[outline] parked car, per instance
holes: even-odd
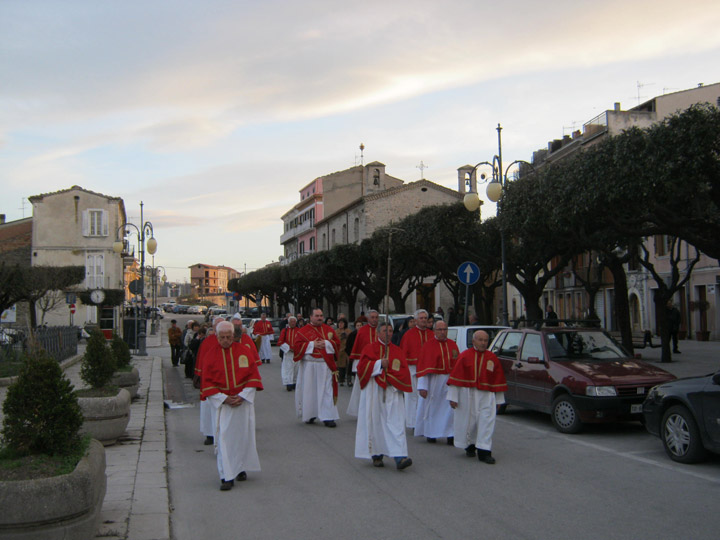
[[[584,423],[624,420],[642,420],[642,403],[652,387],[675,379],[674,375],[662,369],[632,357],[603,330],[595,328],[569,328],[513,329],[501,329],[489,348],[499,357],[507,379],[506,405],[517,406],[549,413],[557,430],[563,433],[578,433]]]
[[[643,411],[646,429],[653,435],[660,437],[667,455],[673,460],[682,463],[696,463],[705,458],[708,451],[720,454],[720,371],[706,376],[681,379],[656,386],[648,394],[643,405]]]
[[[479,330],[483,330],[488,333],[491,343],[500,330],[510,328],[506,326],[497,326],[475,325],[469,326],[452,326],[448,328],[448,338],[453,340],[456,342],[460,352],[463,352],[467,349],[472,346],[472,337],[475,331]]]
[[[187,314],[190,306],[181,304],[176,304],[174,308],[173,309],[173,313],[180,314]]]
[[[162,319],[165,317],[162,313],[161,309],[156,307],[157,308],[149,308],[149,311],[148,316],[151,318]]]

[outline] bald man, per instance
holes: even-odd
[[[491,452],[497,405],[505,404],[504,393],[508,390],[503,369],[496,355],[487,349],[489,342],[489,334],[479,329],[473,335],[473,347],[461,354],[450,374],[448,381],[447,399],[454,413],[454,446],[465,449],[467,457],[474,457],[477,452],[478,461],[493,465],[496,461]]]

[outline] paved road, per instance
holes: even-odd
[[[540,539],[717,538],[720,524],[717,502],[720,491],[720,457],[696,466],[681,466],[668,460],[658,439],[651,437],[638,423],[589,427],[581,435],[569,436],[556,432],[547,416],[513,408],[497,421],[494,454],[499,462],[493,467],[468,458],[458,449],[409,437],[409,453],[416,464],[401,473],[388,463],[384,469],[373,468],[368,461],[353,458],[355,422],[343,414],[351,391],[341,386],[339,405],[342,417],[337,429],[306,425],[294,418],[293,395],[281,387],[279,361],[260,367],[266,390],[259,394],[256,405],[258,449],[263,470],[228,492],[221,492],[212,447],[205,446],[198,430],[198,407],[168,410],[166,416],[168,439],[172,534],[176,540],[251,538],[255,539],[422,538],[514,538]],[[197,393],[165,359],[166,388],[178,399],[196,403]]]

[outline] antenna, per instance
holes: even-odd
[[[648,96],[641,96],[640,92],[642,87],[653,85],[656,83],[642,83],[638,80],[636,84],[637,86],[637,94],[638,106],[641,102],[641,98],[643,99],[647,97]]]
[[[365,146],[362,142],[359,147],[360,151],[361,151],[360,158],[361,162],[361,166],[364,166],[364,152]]]
[[[25,208],[25,198],[21,198],[21,207],[17,208],[20,209],[22,212],[22,216],[24,219],[25,215],[24,216]]]
[[[421,175],[421,180],[424,180],[424,169],[429,168],[427,165],[426,166],[422,160],[418,166],[415,167],[419,169],[420,169]]]

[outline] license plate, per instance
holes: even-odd
[[[642,404],[631,404],[631,414],[642,413]]]

